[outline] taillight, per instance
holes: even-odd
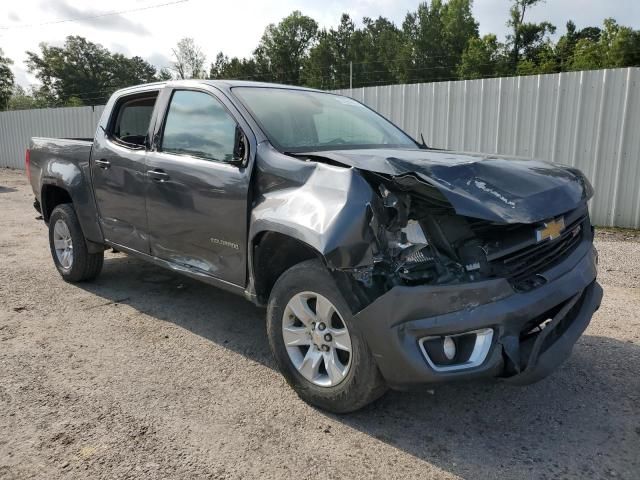
[[[30,149],[26,149],[25,158],[25,165],[27,178],[31,181],[30,162]]]

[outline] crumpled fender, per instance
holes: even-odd
[[[268,165],[268,169],[257,168],[257,185],[260,192],[252,210],[249,236],[252,241],[262,232],[269,231],[284,234],[307,244],[322,254],[330,268],[352,268],[372,264],[375,241],[372,227],[374,203],[377,199],[371,187],[356,169],[330,165],[316,162],[306,162],[281,154],[265,143],[259,146],[258,156],[263,167]]]

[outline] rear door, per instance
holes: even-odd
[[[146,213],[146,192],[147,180],[145,158],[155,105],[159,91],[144,91],[117,98],[112,110],[112,114],[104,130],[98,128],[91,158],[91,175],[99,216],[99,220],[105,239],[112,243],[145,253],[149,253],[148,228]]]
[[[151,253],[158,257],[243,287],[246,280],[246,258],[248,195],[250,176],[249,169],[233,161],[236,132],[239,116],[227,99],[213,89],[198,89],[180,88],[173,91],[164,110],[165,114],[156,127],[156,140],[147,160],[148,177],[147,204]],[[242,130],[247,134],[248,127],[242,122]]]

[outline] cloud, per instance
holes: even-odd
[[[136,34],[141,35],[148,35],[149,31],[141,24],[133,22],[121,15],[107,15],[112,12],[108,10],[96,10],[89,8],[77,8],[66,3],[66,0],[48,0],[42,4],[43,8],[53,12],[62,20],[72,19],[76,23],[90,26],[99,30],[110,30]]]
[[[109,50],[113,52],[119,53],[126,56],[130,56],[130,52],[129,48],[125,45],[115,42],[114,42],[109,45]]]
[[[162,53],[159,52],[155,52],[145,58],[145,60],[159,69],[169,67],[172,63],[171,59]]]
[[[37,82],[37,81],[34,75],[30,73],[24,68],[21,65],[15,64],[10,66],[15,78],[15,83],[24,87],[27,87]]]

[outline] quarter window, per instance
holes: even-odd
[[[236,122],[216,99],[210,95],[202,92],[188,91],[175,91],[172,97],[165,124],[161,149],[166,152],[185,154],[216,161],[229,161],[233,160],[236,126]]]

